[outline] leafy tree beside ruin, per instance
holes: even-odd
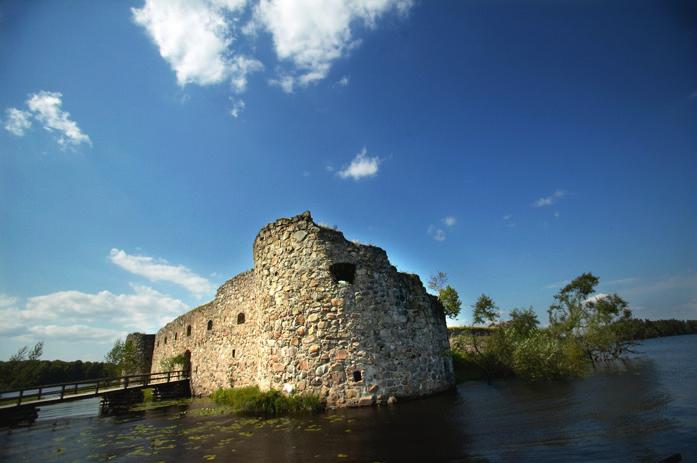
[[[112,349],[105,355],[105,361],[113,366],[113,375],[131,374],[140,370],[141,364],[141,360],[134,343],[130,341],[123,341],[117,338]]]
[[[451,286],[447,282],[447,275],[443,272],[438,272],[429,279],[428,286],[431,290],[437,292],[439,300],[443,306],[444,310],[446,316],[452,319],[456,318],[459,314],[461,309],[461,301],[458,292]]]

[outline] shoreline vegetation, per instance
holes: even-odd
[[[261,391],[256,385],[247,387],[218,389],[211,395],[211,399],[219,406],[229,407],[232,411],[243,415],[271,417],[290,415],[309,414],[324,411],[325,407],[319,396],[314,394],[295,393],[285,394],[277,390]]]
[[[627,302],[616,294],[595,294],[599,279],[591,273],[583,273],[557,292],[548,310],[549,326],[541,327],[536,313],[532,308],[511,310],[508,320],[501,322],[498,308],[489,296],[482,294],[473,306],[473,327],[449,327],[450,344],[457,382],[468,380],[491,380],[509,377],[515,377],[531,382],[565,379],[582,376],[602,365],[625,359],[627,354],[634,353],[633,347],[639,340],[658,337],[697,333],[697,320],[642,320],[633,318]]]
[[[472,336],[478,337],[480,349],[485,348],[488,337],[496,334],[498,327],[457,326],[448,328],[451,345],[451,351],[457,384],[471,380],[487,380],[486,374],[472,356]],[[684,320],[670,319],[664,320],[630,319],[622,328],[625,332],[624,341],[635,342],[655,338],[697,334],[697,320]],[[499,365],[498,369],[491,372],[490,379],[500,379],[516,376],[514,371],[504,365]],[[582,373],[592,369],[584,369]]]

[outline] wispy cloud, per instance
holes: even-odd
[[[350,178],[356,181],[368,177],[372,177],[377,175],[381,161],[379,157],[375,156],[369,156],[366,148],[364,147],[353,159],[348,166],[338,172],[339,177],[345,179]]]
[[[446,226],[451,228],[455,226],[457,222],[457,219],[453,216],[447,216],[442,219],[442,223]]]
[[[26,132],[32,125],[32,117],[47,131],[57,135],[57,143],[63,147],[75,147],[83,144],[92,145],[89,136],[82,132],[75,121],[70,118],[70,114],[62,109],[62,93],[43,91],[31,94],[26,101],[28,111],[21,110],[16,108],[8,108],[6,112],[5,129],[17,136],[24,136]]]
[[[342,78],[338,80],[335,84],[336,86],[345,87],[349,85],[349,77],[347,76],[343,76]]]
[[[544,286],[544,289],[559,289],[565,286],[570,283],[570,280],[564,280],[552,283],[551,283]]]
[[[186,267],[182,265],[171,265],[165,260],[146,256],[132,255],[127,254],[125,251],[114,248],[110,252],[109,257],[110,261],[122,268],[134,274],[142,276],[152,281],[165,281],[173,283],[186,289],[199,298],[213,290],[213,285],[205,278],[196,274]]]
[[[446,234],[444,230],[435,226],[436,225],[430,225],[427,229],[427,234],[435,240],[438,241],[444,241],[446,238]]]
[[[549,196],[538,198],[533,204],[534,207],[545,207],[550,206],[558,202],[567,195],[567,192],[563,190],[557,190]]]
[[[688,274],[684,275],[678,275],[668,276],[651,280],[640,280],[638,279],[632,280],[636,283],[640,283],[622,290],[622,293],[631,296],[636,296],[661,292],[679,289],[693,289],[697,295],[697,274]]]
[[[31,127],[32,123],[31,118],[31,112],[20,110],[16,108],[8,108],[6,111],[6,115],[4,128],[11,133],[17,136],[23,136],[27,130]]]
[[[507,214],[502,217],[503,222],[506,227],[512,228],[516,226],[517,225],[515,221],[513,219],[513,215],[511,214]]]
[[[231,99],[232,105],[229,112],[230,114],[233,118],[237,119],[246,106],[245,102],[242,100],[237,100]]]

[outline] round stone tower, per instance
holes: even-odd
[[[341,232],[314,224],[310,212],[295,217],[280,219],[262,228],[254,243],[254,269],[256,316],[254,322],[258,345],[257,381],[260,387],[318,393],[331,406],[367,405],[385,400],[390,396],[419,396],[451,388],[454,381],[444,314],[438,299],[427,294],[418,276],[398,272],[389,262],[385,251],[377,247],[347,241]]]

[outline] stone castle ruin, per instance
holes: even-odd
[[[384,249],[348,241],[341,232],[315,224],[309,211],[295,217],[279,219],[261,229],[253,245],[254,268],[230,279],[217,290],[215,299],[180,316],[160,329],[155,336],[150,367],[152,372],[161,371],[163,360],[182,354],[190,360],[192,392],[197,395],[208,394],[219,388],[257,385],[263,390],[272,389],[319,394],[329,407],[360,406],[386,401],[388,397],[415,397],[449,389],[454,383],[444,312],[439,300],[426,292],[418,276],[399,272],[390,264]]]

